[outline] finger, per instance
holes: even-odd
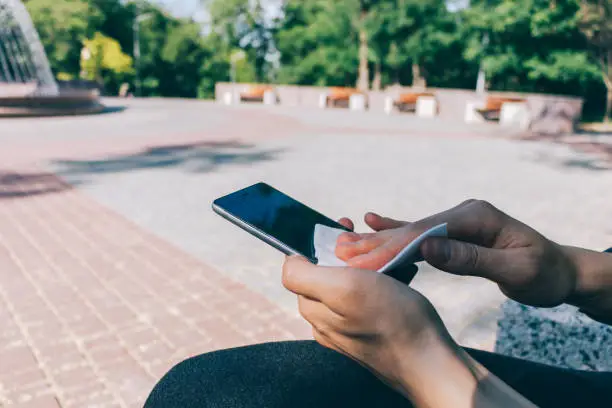
[[[354,268],[370,270],[375,271],[381,268],[385,265],[399,253],[402,247],[401,245],[383,244],[371,250],[371,251],[349,257],[346,261],[348,265]],[[336,252],[338,253],[338,247]]]
[[[354,224],[351,219],[345,217],[343,218],[342,218],[337,222],[351,231],[355,230],[354,229]]]
[[[477,276],[489,279],[500,284],[506,284],[511,283],[513,279],[519,278],[516,274],[509,271],[508,267],[514,263],[508,261],[509,255],[508,250],[504,250],[487,248],[470,243],[463,242],[450,239],[438,238],[431,238],[424,241],[420,249],[425,260],[433,266],[441,270],[451,273],[459,275]]]
[[[343,244],[346,243],[351,243],[356,242],[362,239],[362,238],[361,234],[356,233],[352,232],[346,232],[348,233],[343,233],[339,235],[337,241],[337,245]]]
[[[338,314],[331,310],[324,304],[318,301],[302,296],[298,296],[298,308],[302,317],[310,323],[313,327],[322,332],[326,333],[338,327],[341,318]]]
[[[494,243],[495,239],[499,234],[503,226],[503,218],[504,214],[488,203],[480,200],[468,200],[458,206],[418,221],[412,224],[415,232],[424,232],[430,228],[443,223],[447,223],[447,227],[448,237],[479,245],[490,246]]]
[[[383,217],[374,213],[370,212],[365,215],[365,221],[367,225],[375,231],[382,231],[382,230],[398,228],[407,224],[407,222],[400,221],[392,219],[393,218]]]
[[[336,350],[335,346],[329,338],[314,327],[312,329],[313,337],[317,343],[318,343],[324,347],[334,350]]]
[[[327,334],[320,331],[313,327],[313,337],[318,343],[324,347],[328,348],[337,352],[349,358],[363,366],[363,364],[352,355],[350,354],[336,342],[336,339],[332,339],[332,337]]]
[[[304,258],[292,256],[287,258],[283,266],[283,285],[292,292],[310,299],[325,303],[328,307],[343,293],[350,289],[351,281],[349,274],[354,271],[347,268],[337,268],[317,266],[304,259]]]
[[[386,240],[379,234],[373,234],[372,240],[355,240],[351,242],[342,242],[336,249],[336,255],[353,267],[362,269],[377,270],[382,267],[400,252],[404,246],[429,229],[442,223],[447,223],[448,235],[452,238],[458,238],[463,241],[477,243],[493,241],[499,230],[499,224],[496,220],[499,212],[489,204],[480,201],[470,200],[448,210],[413,223],[403,223],[404,227],[409,224],[403,231],[403,240],[392,240],[385,246]],[[389,220],[374,214],[368,214],[369,221],[374,223],[373,227],[382,227],[385,221]],[[398,225],[399,221],[392,220],[387,226]]]
[[[389,238],[375,234],[360,234],[358,239],[354,237],[349,237],[338,240],[335,253],[337,257],[346,261],[353,258],[370,252],[384,244]]]
[[[313,327],[313,336],[316,342],[324,347],[328,348],[337,352],[353,360],[361,365],[364,365],[360,361],[355,359],[355,357],[350,354],[338,343],[338,339],[333,337],[326,333],[320,331]]]
[[[283,268],[283,284],[292,292],[320,302],[339,316],[343,317],[358,310],[364,304],[365,298],[377,284],[376,280],[380,278],[379,274],[370,271],[341,267],[322,267],[314,265],[300,257],[288,257]]]

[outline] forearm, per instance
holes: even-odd
[[[564,250],[575,264],[578,273],[575,292],[568,298],[568,303],[578,307],[585,313],[594,319],[607,324],[612,324],[612,254],[593,251],[580,248],[565,246]]]
[[[490,372],[461,349],[452,349],[446,348],[433,354],[427,353],[429,360],[429,364],[417,374],[412,372],[405,385],[406,395],[417,408],[458,408],[491,407],[501,408],[510,407],[517,408],[536,407],[521,395]]]

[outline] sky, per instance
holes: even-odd
[[[199,0],[151,0],[154,2],[162,6],[174,15],[181,17],[193,17],[197,20],[202,22],[205,18],[199,6]],[[449,9],[454,10],[465,7],[469,4],[469,0],[449,0],[447,1]],[[278,6],[279,0],[264,0],[264,6],[267,2],[269,8],[278,10]]]
[[[199,5],[200,0],[150,0],[162,6],[174,15],[180,17],[193,17],[198,21],[205,20],[205,15]],[[279,10],[279,6],[280,0],[263,0],[264,7],[273,13]]]
[[[182,17],[193,16],[198,10],[198,6],[199,0],[153,0],[152,2],[162,5],[165,9],[169,11],[174,15]]]

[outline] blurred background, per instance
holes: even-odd
[[[609,0],[474,0],[470,1],[416,0],[153,0],[149,1],[95,0],[25,0],[25,4],[32,17],[57,78],[61,81],[84,79],[98,82],[105,95],[119,95],[122,83],[129,84],[129,93],[138,96],[212,98],[217,81],[353,87],[376,90],[393,85],[475,89],[480,72],[487,90],[547,93],[579,96],[585,99],[583,121],[597,121],[608,118],[612,93],[612,23]]]

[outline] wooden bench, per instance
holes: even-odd
[[[425,92],[419,93],[404,93],[399,96],[397,100],[394,101],[393,105],[401,112],[416,112],[417,102],[420,97],[432,97],[436,98],[434,94]]]
[[[486,120],[499,120],[501,111],[503,104],[508,102],[519,103],[525,102],[526,100],[521,98],[517,98],[497,97],[491,96],[487,98],[484,108],[477,108],[476,111],[482,115]]]
[[[325,106],[328,107],[339,107],[348,108],[350,103],[351,96],[356,95],[363,95],[363,93],[355,88],[339,87],[331,87],[327,96]]]
[[[247,102],[264,103],[264,97],[267,92],[273,92],[274,90],[272,86],[266,85],[259,85],[250,87],[247,91],[240,93],[240,102]]]

